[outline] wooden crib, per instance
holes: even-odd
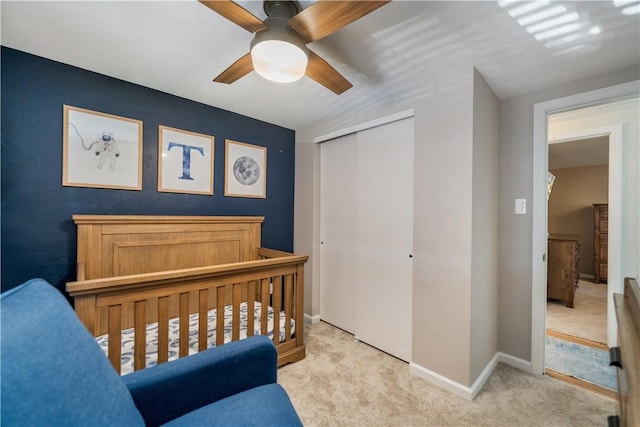
[[[303,267],[308,257],[260,247],[260,228],[264,217],[74,215],[73,219],[78,228],[77,281],[67,283],[66,289],[73,298],[76,312],[91,333],[108,343],[108,358],[119,373],[123,365],[123,337],[131,337],[133,371],[148,366],[147,358],[153,334],[156,364],[256,334],[271,335],[278,351],[278,366],[305,358],[303,307],[304,276]],[[170,338],[170,330],[179,337],[174,340]]]

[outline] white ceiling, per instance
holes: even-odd
[[[395,1],[328,37],[309,45],[355,85],[339,97],[307,77],[293,84],[280,84],[266,81],[253,72],[231,85],[213,83],[211,79],[248,51],[253,35],[194,1],[25,2],[4,0],[1,4],[1,41],[3,45],[297,130],[318,122],[348,116],[352,111],[406,102],[468,80],[473,65],[483,75],[499,98],[504,99],[542,88],[640,63],[640,15],[626,15],[611,1],[555,1],[537,11],[560,5],[577,20],[577,31],[539,41],[508,14],[510,10],[533,2],[522,1],[503,7],[495,1]],[[237,2],[262,19],[266,17],[258,0]],[[600,34],[590,34],[589,30],[597,26]],[[568,34],[576,40],[561,42]],[[300,1],[304,8],[313,2]]]

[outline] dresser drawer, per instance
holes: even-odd
[[[606,264],[600,264],[599,268],[600,278],[606,280],[608,276],[608,265]]]
[[[603,218],[608,218],[608,206],[603,206],[599,208],[599,216]]]

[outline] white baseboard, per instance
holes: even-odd
[[[304,316],[304,320],[305,324],[316,324],[320,322],[320,315],[312,316],[309,315],[305,313]]]
[[[409,371],[413,374],[433,384],[450,391],[468,400],[473,400],[480,391],[493,372],[498,362],[501,362],[525,371],[531,372],[531,362],[511,356],[501,352],[497,352],[485,367],[473,384],[469,387],[456,382],[444,376],[412,362],[409,365]]]
[[[532,366],[531,362],[500,352],[497,353],[498,358],[498,362],[504,363],[527,372],[532,372]]]
[[[472,396],[471,400],[475,399],[475,398],[482,388],[493,372],[499,360],[499,353],[496,353],[485,367],[477,378],[474,382],[471,387]]]
[[[452,392],[455,394],[468,400],[472,400],[472,393],[471,388],[458,383],[442,375],[416,364],[412,362],[409,365],[409,372],[435,385]]]

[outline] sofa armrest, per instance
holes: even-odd
[[[145,421],[147,426],[159,425],[206,405],[224,398],[261,385],[277,382],[277,351],[272,341],[265,336],[254,336],[243,340],[230,343],[189,356],[131,373],[122,377]]]

